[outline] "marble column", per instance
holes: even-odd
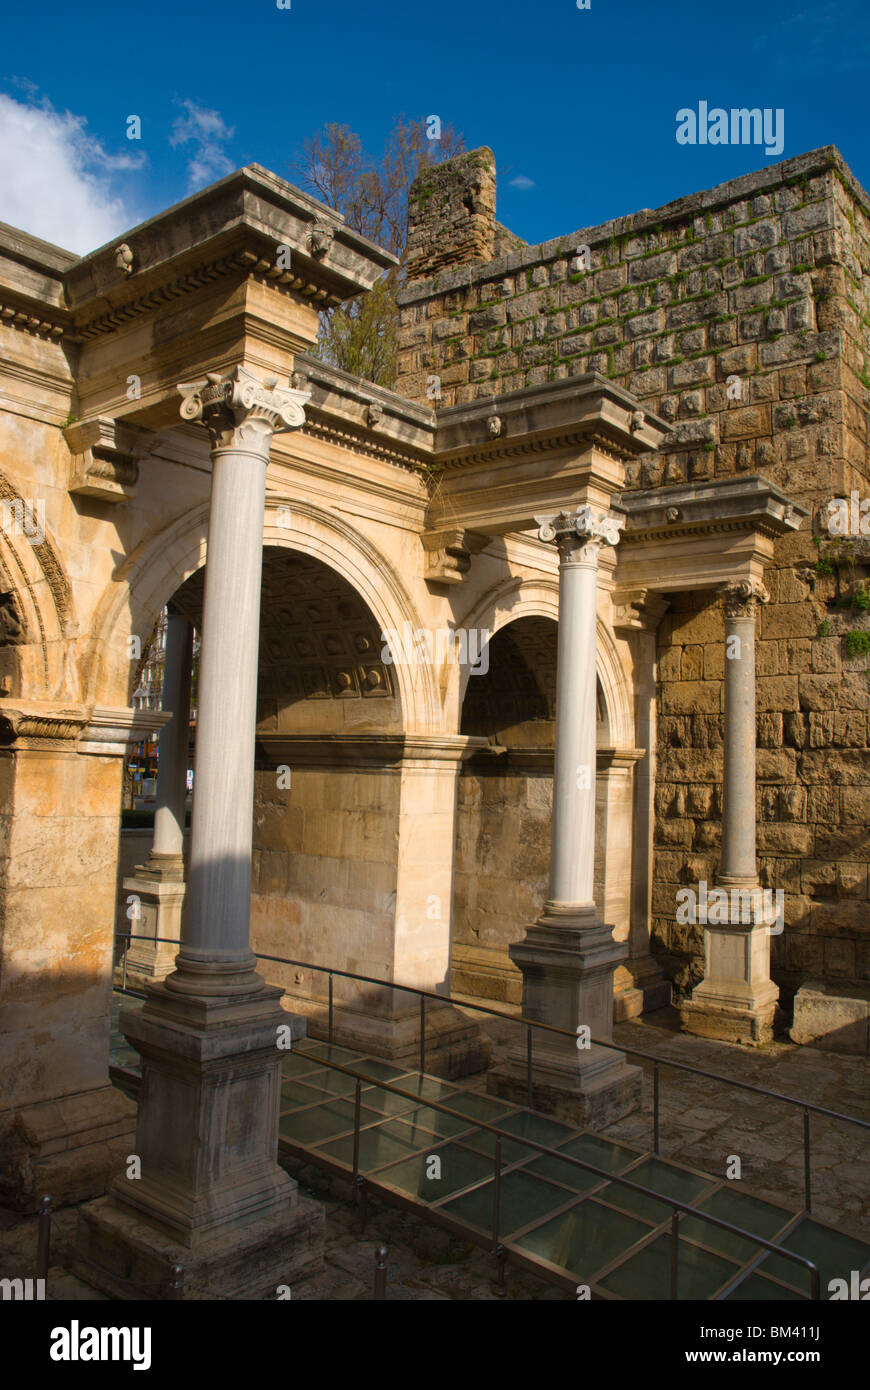
[[[559,623],[550,895],[541,916],[509,954],[523,974],[522,1015],[569,1030],[569,1037],[539,1033],[534,1036],[533,1105],[584,1123],[608,1123],[639,1105],[641,1080],[640,1069],[626,1065],[624,1054],[585,1041],[577,1029],[587,1028],[593,1040],[608,1042],[612,1039],[614,969],[627,956],[627,947],[613,942],[612,929],[602,921],[594,900],[597,687],[596,682],[598,559],[601,544],[617,545],[619,520],[587,506],[542,522],[538,536],[545,541],[555,541],[559,551]],[[518,1101],[526,1099],[525,1047],[509,1054],[506,1066],[489,1076],[489,1089]]]
[[[276,1161],[282,1059],[293,1031],[292,1018],[280,1005],[281,992],[258,975],[249,937],[254,751],[265,480],[272,435],[303,425],[306,394],[261,381],[239,366],[180,387],[184,420],[204,423],[211,435],[213,468],[199,680],[196,766],[190,859],[188,929],[172,975],[148,985],[145,1006],[122,1014],[121,1029],[141,1054],[143,1075],[136,1139],[139,1172],[117,1177],[107,1197],[80,1210],[76,1259],[91,1282],[115,1296],[133,1286],[152,1299],[171,1286],[173,1264],[185,1266],[185,1291],[229,1298],[271,1298],[321,1260],[322,1207],[304,1197]]]
[[[770,927],[762,921],[756,922],[751,906],[760,890],[756,861],[756,748],[755,637],[757,609],[770,598],[762,583],[754,579],[738,579],[721,590],[725,617],[724,742],[722,852],[716,887],[728,895],[728,911],[715,913],[728,919],[704,924],[705,976],[680,1011],[685,1031],[733,1042],[759,1043],[772,1040],[774,1015],[779,991],[770,978]]]
[[[132,936],[152,939],[131,941],[126,960],[128,985],[140,989],[146,979],[163,978],[172,968],[178,946],[161,943],[160,938],[178,940],[181,934],[181,919],[185,892],[183,854],[183,840],[187,785],[193,631],[190,621],[170,603],[167,612],[163,685],[161,706],[171,716],[160,732],[158,751],[158,770],[153,845],[146,864],[137,865],[134,874],[122,881],[125,894],[138,898],[139,914],[129,925]]]

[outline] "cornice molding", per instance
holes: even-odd
[[[5,290],[0,292],[0,323],[39,338],[58,341],[68,333],[70,320],[68,315],[57,310],[48,317],[43,306],[39,306],[39,312],[35,314],[30,307],[18,301]]]

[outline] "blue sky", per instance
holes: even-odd
[[[468,147],[491,145],[499,168],[498,218],[531,243],[675,198],[818,146],[836,143],[864,187],[870,187],[864,103],[870,50],[870,8],[865,0],[824,0],[818,5],[740,0],[707,6],[695,0],[592,0],[587,11],[572,0],[369,0],[291,0],[290,10],[278,10],[276,0],[151,2],[140,7],[91,1],[85,7],[44,0],[6,10],[0,80],[0,219],[83,252],[234,168],[256,161],[285,176],[299,142],[331,120],[352,126],[368,148],[379,150],[395,116],[439,116],[463,132]],[[679,145],[675,138],[677,110],[699,104],[784,109],[784,153],[770,159],[760,146]],[[142,120],[142,140],[126,140],[126,119],[135,114]]]

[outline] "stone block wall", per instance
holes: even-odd
[[[327,964],[364,974],[388,978],[392,971],[391,947],[395,916],[396,874],[395,849],[399,807],[400,779],[389,772],[357,767],[294,767],[291,788],[277,791],[273,769],[255,772],[254,845],[251,915],[252,946],[255,951]],[[267,978],[287,990],[295,1007],[326,999],[328,983],[323,974],[272,964],[263,967]],[[336,979],[334,1001],[359,999],[361,987]],[[369,1003],[377,1011],[378,999]]]
[[[827,147],[673,202],[487,260],[486,247],[445,268],[431,260],[411,261],[401,299],[397,390],[423,402],[433,374],[439,378],[442,407],[592,371],[615,380],[674,426],[669,448],[627,468],[627,491],[760,472],[812,511],[799,532],[781,539],[765,578],[772,600],[761,612],[758,635],[759,863],[765,885],[786,891],[786,931],[774,941],[774,974],[786,993],[808,978],[870,980],[870,699],[867,656],[854,648],[870,625],[862,596],[870,569],[870,538],[859,535],[833,544],[826,529],[827,502],[836,497],[870,498],[870,201],[835,149]],[[701,929],[675,923],[675,890],[716,872],[721,829],[724,625],[713,595],[674,595],[659,632],[659,738],[653,934],[679,988],[690,987],[703,973]],[[430,199],[429,242],[437,240],[437,203]]]

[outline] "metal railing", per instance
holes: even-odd
[[[798,1108],[803,1114],[804,1212],[812,1213],[811,1116],[815,1114],[870,1131],[870,1121],[747,1082],[703,1069],[688,1063],[661,1058],[641,1049],[592,1038],[591,1044],[651,1063],[653,1068],[653,1154],[660,1155],[660,1111],[661,1097],[660,1068],[665,1067],[726,1085]],[[258,960],[315,971],[328,976],[328,1043],[334,1042],[334,999],[333,978],[338,977],[416,995],[420,1001],[419,1071],[425,1071],[425,1004],[427,999],[496,1018],[508,1023],[524,1027],[526,1031],[526,1087],[528,1108],[533,1109],[533,1030],[576,1040],[576,1034],[554,1025],[511,1014],[463,999],[459,1002],[449,995],[311,962],[254,952]],[[126,941],[145,940],[158,944],[182,944],[180,939],[142,936],[121,932],[115,938]],[[122,987],[126,992],[126,953],[125,949]]]

